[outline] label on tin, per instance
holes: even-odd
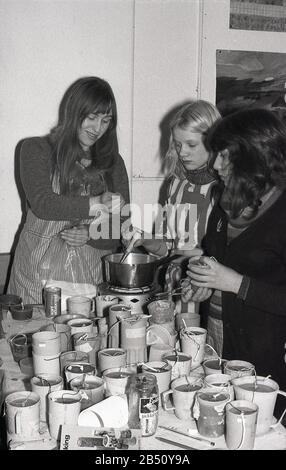
[[[142,436],[148,436],[152,435],[156,432],[158,421],[158,416],[159,400],[158,396],[154,396],[147,398],[140,398],[139,411],[140,426],[141,428]]]
[[[151,417],[155,416],[158,412],[159,405],[159,401],[158,396],[154,396],[156,397],[140,398],[140,402],[139,413],[140,418],[143,417],[148,418],[146,417]]]
[[[47,317],[60,315],[61,313],[61,288],[51,286],[44,289],[45,313],[46,312]]]

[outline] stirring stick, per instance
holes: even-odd
[[[166,430],[171,431],[175,433],[183,435],[193,439],[197,440],[201,442],[206,443],[212,446],[215,446],[215,442],[207,440],[207,439],[202,438],[198,436],[194,436],[187,433],[182,432],[172,428],[173,427],[162,426],[164,425],[159,425],[158,427]]]

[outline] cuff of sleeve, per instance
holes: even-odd
[[[237,298],[242,299],[240,300],[245,300],[247,295],[250,283],[250,278],[247,276],[243,276],[241,284],[239,290],[237,294]]]

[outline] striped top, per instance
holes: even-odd
[[[169,249],[181,249],[190,250],[201,245],[202,238],[205,234],[208,218],[212,208],[210,199],[211,189],[214,182],[201,185],[191,183],[187,179],[181,180],[175,177],[171,183],[169,190],[169,194],[165,208],[164,217],[162,224],[161,230],[163,234],[167,239]]]

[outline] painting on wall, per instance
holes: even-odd
[[[265,31],[286,32],[286,0],[230,0],[230,14],[229,25],[231,29]]]
[[[286,54],[280,53],[249,51],[216,50],[216,103],[223,116],[244,107],[264,107],[270,109],[274,109],[284,117],[286,114]]]

